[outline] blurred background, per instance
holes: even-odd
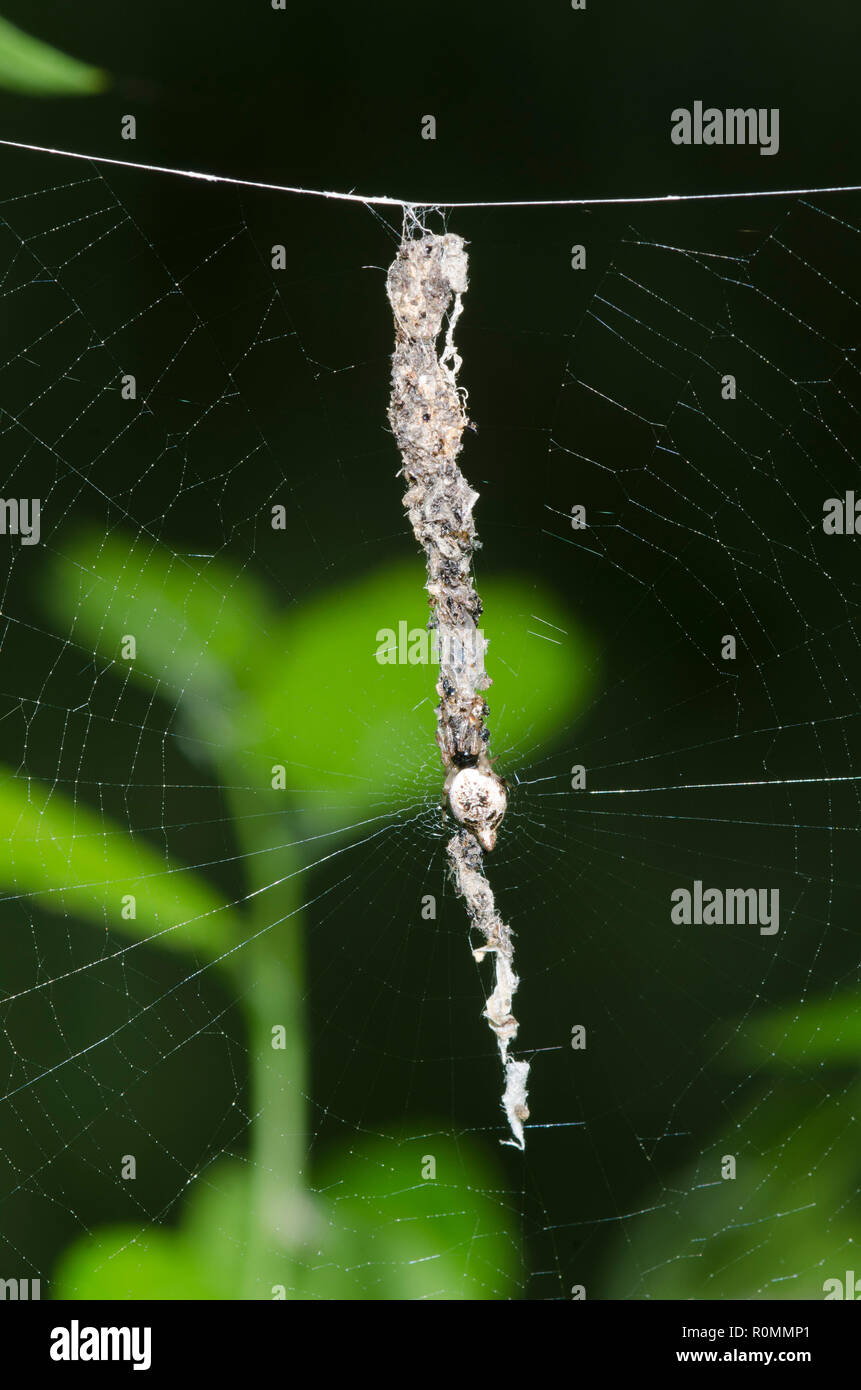
[[[526,1154],[501,1147],[500,1080],[460,905],[446,885],[431,671],[375,664],[378,628],[424,625],[421,558],[403,519],[399,462],[385,419],[392,332],[384,275],[401,235],[399,211],[218,185],[2,148],[0,377],[4,496],[42,498],[41,545],[2,541],[3,962],[0,1277],[39,1277],[59,1296],[400,1298],[619,1297],[822,1297],[822,1281],[849,1269],[857,1216],[857,783],[859,656],[855,538],[823,536],[822,502],[857,487],[860,194],[583,208],[467,209],[429,218],[469,240],[471,283],[457,333],[472,420],[461,463],[479,492],[477,583],[487,605],[493,745],[514,795],[490,879],[518,936],[520,1046],[534,1061]],[[859,183],[853,69],[859,22],[849,6],[723,7],[717,19],[666,5],[459,6],[456,12],[319,6],[303,11],[215,4],[3,7],[3,18],[105,76],[25,53],[0,96],[0,138],[255,181],[449,202],[814,188]],[[671,145],[669,112],[694,103],[780,108],[781,153]],[[693,883],[780,888],[781,933],[671,925],[670,891]],[[739,639],[735,663],[720,659],[725,633]],[[722,374],[736,375],[738,399],[721,399]],[[572,766],[587,768],[586,792],[571,790]]]

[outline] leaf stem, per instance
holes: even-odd
[[[315,1228],[314,1211],[303,1178],[308,1142],[306,1103],[308,1071],[305,1034],[304,981],[305,960],[301,906],[302,873],[286,840],[283,816],[260,817],[258,799],[251,815],[247,796],[238,796],[233,811],[249,871],[252,896],[252,934],[243,952],[240,977],[248,1025],[251,1097],[251,1195],[247,1251],[244,1258],[243,1298],[272,1298],[272,1287],[283,1283],[289,1296],[299,1277],[294,1261]]]

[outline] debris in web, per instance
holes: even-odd
[[[479,545],[472,513],[478,494],[470,487],[456,461],[468,422],[465,391],[456,382],[461,362],[452,337],[467,286],[468,259],[461,236],[429,232],[414,212],[407,210],[399,251],[388,272],[387,289],[395,320],[396,344],[393,359],[389,419],[401,453],[407,489],[403,500],[415,535],[426,553],[431,630],[436,633],[440,661],[436,736],[444,767],[450,810],[461,826],[446,847],[454,884],[484,942],[473,954],[478,962],[491,952],[495,961],[495,983],[484,1012],[497,1039],[506,1079],[502,1104],[514,1138],[504,1141],[523,1149],[529,1064],[508,1056],[518,1025],[512,1013],[512,998],[518,986],[511,929],[500,919],[483,868],[483,852],[492,851],[508,803],[505,783],[494,771],[489,758],[488,707],[483,694],[491,684],[484,662],[486,644],[478,625],[483,607],[472,581],[472,555]],[[442,353],[436,347],[445,324],[446,332]]]

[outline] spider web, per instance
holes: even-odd
[[[287,1296],[316,1270],[330,1271],[310,1296],[386,1297],[392,1276],[415,1297],[683,1297],[821,1297],[823,1280],[849,1269],[857,1199],[857,890],[859,654],[855,538],[823,534],[823,504],[857,485],[860,203],[855,195],[617,209],[462,210],[447,220],[470,243],[471,283],[457,337],[474,421],[462,466],[480,493],[478,581],[508,572],[536,594],[529,632],[588,674],[578,706],[551,730],[490,697],[494,748],[513,798],[489,875],[518,939],[520,1054],[533,1060],[526,1153],[505,1150],[496,1058],[481,1016],[486,981],[470,960],[464,912],[446,885],[431,671],[415,721],[421,774],[398,710],[364,708],[342,666],[352,594],[399,562],[413,565],[419,616],[423,567],[401,513],[396,451],[384,424],[392,334],[383,276],[401,235],[395,212],[214,187],[6,151],[1,244],[3,498],[41,498],[40,544],[2,537],[3,749],[7,851],[2,978],[2,1275],[51,1279],[69,1245],[111,1223],[124,1234],[90,1259],[115,1292],[203,1193],[218,1237],[242,1259],[257,1249],[248,1211],[292,1192],[279,1166],[291,1162],[309,1202],[326,1202],[326,1235],[303,1245]],[[780,930],[672,923],[670,893],[693,884],[780,890]],[[263,1042],[249,1019],[286,1025],[304,1019],[274,1093],[254,1089]],[[279,705],[278,644],[293,620],[315,633],[317,659]],[[385,752],[356,776],[339,747],[339,702],[346,718],[391,729]],[[221,684],[226,668],[261,691],[268,724],[237,730]],[[490,674],[507,656],[487,610]],[[134,923],[121,917],[125,893],[150,903]],[[260,1144],[268,1110],[278,1112],[274,1149]],[[139,629],[115,630],[113,609],[139,618]],[[281,763],[287,780],[281,802],[268,779]],[[133,662],[117,644],[128,631],[138,640]],[[286,269],[272,270],[272,246],[285,245]],[[435,1221],[450,1244],[425,1244]]]

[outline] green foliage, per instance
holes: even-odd
[[[440,795],[443,774],[434,741],[435,668],[425,664],[382,664],[376,660],[381,629],[425,629],[428,613],[416,562],[387,567],[334,594],[282,611],[250,576],[217,561],[203,566],[169,554],[145,536],[90,532],[53,563],[43,598],[62,628],[102,665],[167,703],[174,725],[188,730],[191,754],[207,761],[224,784],[246,789],[230,795],[257,888],[280,876],[280,912],[288,912],[298,873],[277,814],[288,804],[309,829],[347,835],[351,822]],[[109,1226],[77,1242],[63,1255],[54,1282],[55,1296],[82,1298],[271,1298],[273,1286],[284,1285],[287,1298],[355,1299],[490,1298],[511,1296],[516,1257],[504,1206],[490,1195],[500,1182],[478,1148],[439,1137],[416,1142],[359,1144],[331,1157],[312,1194],[295,1172],[259,1173],[257,1163],[221,1165],[199,1178],[177,1229]],[[0,880],[12,893],[32,893],[37,903],[112,925],[136,938],[218,957],[248,929],[201,877],[157,854],[142,838],[52,791],[11,778],[0,785],[0,820],[13,850]],[[505,764],[530,755],[570,720],[591,680],[589,645],[555,597],[522,577],[480,580],[486,607],[494,746]],[[257,995],[240,973],[250,965],[271,981],[295,917],[268,932],[276,905],[271,890],[251,902],[259,932],[253,957],[235,950],[222,961],[251,1011]],[[137,921],[119,920],[115,904],[128,891],[140,894]],[[298,1028],[284,1057],[292,1076],[304,1071]],[[266,1227],[273,1178],[289,1209]],[[257,1086],[265,1087],[270,1063],[251,1051]],[[437,1160],[437,1179],[420,1177],[425,1148]],[[272,766],[286,767],[286,789],[271,790]],[[294,973],[283,983],[301,997],[294,952],[287,949]],[[122,641],[130,633],[136,640],[135,660],[122,659]],[[257,1125],[280,1124],[263,1103]]]
[[[858,1230],[858,1170],[842,1157],[856,1129],[861,1087],[785,1081],[775,1090],[759,1090],[735,1107],[717,1141],[710,1139],[702,1157],[668,1174],[660,1194],[650,1198],[651,1211],[629,1223],[611,1251],[600,1296],[613,1298],[706,1299],[821,1299],[823,1280],[854,1266],[852,1253]],[[733,1179],[721,1178],[723,1155],[735,1155],[738,1175]]]
[[[436,794],[442,778],[435,743],[435,670],[431,665],[379,664],[377,633],[406,621],[409,631],[426,628],[428,608],[418,584],[415,565],[398,565],[369,576],[337,599],[322,599],[285,618],[282,641],[271,651],[271,664],[262,663],[252,710],[261,712],[268,751],[279,750],[291,786],[314,797],[315,812],[322,817],[328,806],[352,806],[355,813]],[[484,630],[490,641],[488,660],[494,683],[490,691],[492,743],[504,769],[506,747],[534,748],[569,719],[588,680],[586,645],[578,635],[566,648],[529,636],[530,611],[539,611],[558,626],[570,621],[550,595],[517,578],[484,580],[482,590],[488,620]]]
[[[214,745],[242,783],[267,788],[273,764],[285,765],[288,788],[302,795],[303,812],[315,829],[349,822],[360,814],[436,794],[442,780],[434,741],[435,677],[431,665],[379,664],[377,633],[406,621],[409,630],[426,628],[428,610],[415,563],[388,566],[334,595],[279,612],[252,579],[215,563],[200,568],[164,553],[146,537],[86,535],[48,577],[47,598],[81,640],[101,658],[175,702],[203,744]],[[592,678],[589,646],[555,596],[523,577],[481,580],[485,605],[493,744],[504,772],[507,752],[521,758],[563,728],[581,702]],[[128,632],[138,639],[135,663],[120,661],[120,642]]]
[[[225,702],[231,710],[241,695],[257,682],[258,643],[265,649],[276,641],[276,613],[265,591],[249,576],[214,562],[205,566],[169,553],[143,532],[135,535],[115,531],[106,537],[99,531],[86,531],[45,574],[44,605],[69,625],[73,640],[83,641],[100,661],[117,663],[119,677],[125,679],[129,673],[173,703],[181,696],[193,723],[212,721],[212,707]],[[133,663],[120,662],[120,642],[127,632],[136,636],[139,658]],[[229,722],[224,734],[232,734]]]
[[[106,920],[135,937],[172,949],[193,950],[212,960],[230,949],[239,937],[236,917],[205,879],[179,863],[169,863],[140,836],[133,834],[79,803],[72,803],[59,790],[25,779],[17,779],[8,774],[0,783],[0,888],[11,895],[31,897],[34,905],[54,913],[73,914],[104,927]],[[136,920],[120,919],[120,900],[126,893],[136,896]]]
[[[149,1227],[142,1235],[135,1227],[114,1225],[101,1228],[96,1233],[73,1244],[60,1259],[52,1281],[52,1295],[59,1299],[120,1300],[155,1300],[216,1299],[224,1295],[212,1272],[199,1258],[192,1241],[182,1234],[162,1227]]]
[[[59,51],[19,29],[0,17],[0,87],[28,95],[43,96],[64,96],[91,95],[103,91],[110,83],[106,73]]]
[[[45,596],[74,639],[169,704],[224,780],[255,789],[238,809],[248,849],[278,818],[243,813],[292,806],[310,828],[342,831],[358,819],[438,795],[442,776],[434,743],[434,667],[377,662],[378,631],[425,628],[428,610],[412,563],[387,567],[336,593],[281,611],[249,574],[172,557],[143,537],[88,535],[55,564]],[[495,1184],[479,1152],[449,1140],[422,1141],[437,1159],[439,1179],[424,1183],[416,1145],[377,1142],[332,1155],[312,1194],[285,1173],[284,1186],[299,1204],[293,1225],[307,1234],[286,1250],[272,1235],[256,1242],[253,1165],[224,1164],[199,1178],[177,1229],[111,1227],[74,1245],[61,1262],[53,1292],[64,1297],[270,1298],[273,1285],[283,1285],[288,1298],[490,1298],[510,1296],[515,1262],[504,1214],[486,1194]],[[609,1266],[602,1296],[677,1298],[820,1297],[823,1277],[842,1270],[857,1221],[850,1204],[858,1175],[832,1160],[861,1102],[858,1085],[824,1085],[821,1069],[857,1064],[861,1035],[847,995],[760,1015],[733,1032],[729,1052],[743,1068],[785,1073],[780,1084],[741,1098],[699,1157],[666,1176],[655,1209],[626,1226]],[[59,794],[12,778],[0,786],[0,825],[11,846],[0,880],[9,892],[34,894],[35,903],[101,921],[120,890],[140,893],[138,922],[113,922],[137,937],[218,957],[243,929],[203,878],[165,860],[141,840]],[[521,577],[480,580],[486,606],[492,730],[501,768],[516,766],[569,722],[587,692],[592,664],[588,643],[553,596]],[[286,765],[287,791],[270,790],[272,765]],[[137,660],[120,659],[121,638],[136,635]],[[738,1177],[721,1178],[723,1155],[736,1155]],[[289,849],[277,849],[282,874]],[[249,1285],[248,1250],[256,1252]],[[823,1228],[822,1211],[836,1214]]]
[[[498,1179],[474,1144],[440,1136],[402,1144],[380,1140],[353,1146],[333,1157],[320,1175],[320,1196],[307,1197],[301,1218],[306,1234],[287,1249],[271,1241],[262,1258],[253,1297],[269,1300],[280,1285],[289,1299],[352,1300],[494,1299],[511,1296],[515,1252],[504,1203],[486,1194]],[[52,1285],[52,1296],[63,1299],[237,1299],[244,1287],[243,1257],[254,1212],[247,1167],[224,1162],[198,1180],[178,1229],[109,1226],[73,1245],[59,1262]],[[420,1170],[428,1149],[437,1161],[437,1178],[423,1181]]]
[[[861,1086],[854,1077],[861,1049],[855,993],[847,992],[830,999],[765,1012],[734,1032],[731,1055],[738,1065],[780,1075],[778,1080],[738,1096],[717,1137],[710,1139],[702,1156],[668,1175],[658,1204],[628,1227],[613,1249],[602,1297],[793,1299],[823,1298],[823,1280],[855,1267],[853,1253],[859,1224],[857,1139],[852,1143],[861,1110]],[[724,1155],[736,1158],[736,1177],[721,1176]]]
[[[780,1068],[803,1064],[810,1066],[817,1063],[856,1065],[861,1061],[861,997],[858,992],[846,991],[828,999],[810,998],[801,1005],[765,1013],[748,1025],[743,1041],[736,1045],[735,1051],[750,1063]]]

